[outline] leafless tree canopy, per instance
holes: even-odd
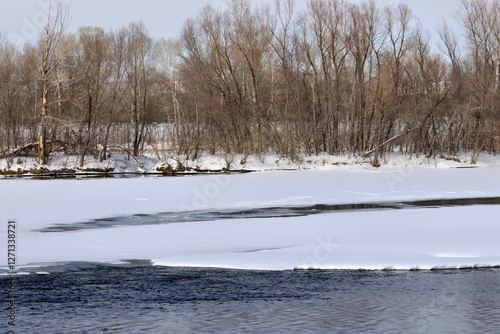
[[[0,155],[11,160],[17,155],[37,153],[41,164],[50,161],[50,154],[56,151],[79,155],[81,166],[88,154],[104,159],[117,148],[135,155],[154,152],[161,158],[165,154],[195,158],[202,152],[246,155],[273,152],[292,158],[301,153],[314,154],[324,153],[369,156],[375,166],[387,152],[397,151],[407,155],[454,156],[461,152],[472,152],[473,163],[481,151],[495,153],[500,147],[500,0],[459,0],[456,18],[463,29],[462,33],[453,31],[446,22],[436,30],[440,40],[435,46],[411,9],[405,5],[379,7],[375,1],[309,0],[306,10],[296,11],[292,0],[277,0],[274,7],[257,7],[248,0],[231,0],[222,11],[207,4],[195,18],[187,20],[176,40],[153,40],[142,22],[133,22],[116,31],[106,31],[98,27],[82,27],[75,33],[66,33],[70,10],[56,1],[38,43],[18,47],[0,37]]]

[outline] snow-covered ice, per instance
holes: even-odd
[[[423,199],[486,197],[500,197],[500,169],[497,163],[470,169],[414,167],[356,168],[329,168],[325,170],[293,171],[276,171],[246,174],[222,174],[175,177],[153,177],[114,179],[33,180],[19,179],[0,179],[0,220],[16,219],[18,223],[17,238],[18,265],[22,267],[77,261],[93,261],[114,263],[131,259],[151,259],[156,265],[177,266],[193,266],[280,270],[297,268],[380,269],[391,267],[395,269],[428,269],[441,266],[456,267],[482,265],[500,265],[500,205],[434,208],[418,208],[335,212],[300,217],[238,219],[131,226],[48,233],[41,233],[36,230],[56,224],[69,224],[83,222],[93,219],[140,214],[197,210],[243,209],[282,206],[405,201]],[[6,269],[6,253],[0,251],[0,269]],[[6,222],[0,229],[1,238],[6,239]]]

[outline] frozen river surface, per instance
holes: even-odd
[[[474,169],[401,169],[337,171],[271,172],[240,175],[211,175],[164,178],[42,180],[0,180],[0,219],[5,222],[0,229],[2,240],[6,240],[8,220],[16,220],[17,269],[24,275],[16,275],[16,332],[47,333],[213,333],[378,332],[382,333],[495,332],[500,322],[499,302],[500,254],[498,239],[500,232],[500,169],[494,166]],[[7,272],[7,253],[2,251],[0,258],[0,281],[5,286],[12,284]],[[12,330],[5,320],[0,326],[3,331]],[[290,270],[308,268],[336,270]]]
[[[181,267],[209,267],[264,270],[282,270],[298,268],[343,269],[401,269],[447,267],[500,266],[500,250],[498,239],[500,232],[500,167],[484,167],[472,169],[407,169],[271,172],[236,175],[213,175],[116,179],[33,180],[0,180],[0,219],[5,222],[14,218],[17,223],[17,263],[20,268],[57,263],[84,262],[118,263],[129,260],[149,260],[158,265]],[[6,270],[6,253],[0,252],[0,270]],[[0,234],[6,235],[6,224],[1,224]]]

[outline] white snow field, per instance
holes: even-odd
[[[222,174],[170,177],[50,180],[0,179],[0,245],[5,245],[7,238],[7,221],[14,218],[17,223],[17,265],[22,268],[77,261],[116,263],[132,259],[152,260],[155,265],[274,270],[302,268],[349,269],[405,269],[458,268],[462,266],[500,265],[500,205],[496,205],[345,211],[287,218],[253,218],[127,226],[46,233],[36,231],[55,224],[75,224],[99,218],[155,213],[295,206],[321,204],[396,202],[422,199],[500,197],[500,165],[496,158],[478,168],[427,167],[342,168],[332,167],[325,170],[291,171],[274,171],[244,174]],[[0,269],[7,270],[6,247],[0,247]]]

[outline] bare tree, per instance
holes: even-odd
[[[108,155],[108,149],[110,144],[112,128],[122,120],[118,113],[122,108],[125,99],[124,88],[125,76],[126,48],[126,31],[122,29],[116,32],[109,33],[110,43],[109,58],[111,70],[110,78],[110,82],[108,86],[108,91],[103,109],[103,113],[101,122],[103,125],[103,134],[100,142],[101,148],[100,157],[100,161],[106,160]]]
[[[152,59],[153,43],[146,29],[145,25],[141,22],[134,22],[128,25],[126,32],[126,54],[125,71],[127,76],[128,90],[128,107],[130,118],[132,150],[134,156],[139,155],[139,149],[142,143],[145,128],[148,102],[148,77],[152,64]]]
[[[49,91],[53,84],[53,80],[55,72],[62,60],[61,56],[58,52],[58,46],[62,36],[69,24],[69,9],[67,5],[60,1],[51,2],[49,4],[47,25],[45,25],[43,34],[40,41],[40,69],[41,95],[40,130],[39,131],[39,163],[43,165],[46,163],[48,152],[46,145],[47,129],[47,125],[49,118]]]
[[[19,119],[16,115],[22,100],[22,93],[21,86],[18,74],[18,66],[20,58],[20,53],[12,43],[6,41],[2,43],[0,35],[0,126],[0,156],[7,158],[8,166],[12,161],[12,153],[10,149],[19,145],[22,135],[22,128],[20,128]]]
[[[468,107],[465,111],[467,115],[469,127],[469,136],[472,142],[473,155],[471,160],[475,164],[479,153],[487,142],[486,137],[489,131],[485,120],[493,118],[496,111],[495,97],[498,93],[498,57],[500,46],[498,35],[500,16],[498,10],[500,6],[498,0],[462,0],[460,13],[458,19],[466,31],[468,53],[472,63],[471,76],[473,82],[468,92],[469,100]]]
[[[84,27],[86,28],[80,28],[77,34],[78,38],[78,42],[76,66],[79,71],[78,85],[82,93],[81,100],[81,104],[78,105],[81,112],[83,129],[79,132],[83,135],[80,139],[80,166],[83,167],[85,155],[89,152],[96,153],[98,141],[98,132],[103,116],[109,92],[109,87],[112,82],[111,76],[113,71],[110,56],[111,43],[109,38],[102,28]]]

